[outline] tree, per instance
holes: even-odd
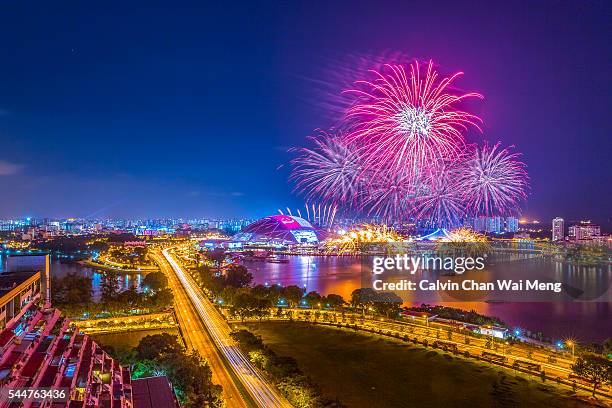
[[[237,295],[234,301],[231,309],[232,313],[237,314],[241,319],[243,321],[254,314],[257,307],[257,299],[253,297],[250,293],[242,293]]]
[[[612,384],[612,361],[600,356],[593,354],[586,354],[577,358],[577,361],[571,367],[575,374],[591,382],[593,385],[592,395],[595,396],[596,389],[599,385]]]
[[[118,276],[114,273],[110,272],[106,272],[102,274],[100,286],[101,286],[101,297],[103,301],[109,301],[115,299],[119,291],[119,287]]]
[[[212,407],[224,407],[221,397],[221,387],[212,383],[212,372],[206,360],[201,357],[195,352],[186,354],[174,336],[165,333],[157,335],[147,336],[143,338],[135,349],[136,361],[133,372],[134,378],[159,375],[167,375],[176,391],[182,406],[189,408]]]
[[[198,408],[208,406],[217,406],[220,401],[220,386],[215,386],[212,382],[212,372],[208,363],[195,351],[189,354],[181,354],[169,355],[165,357],[163,363],[174,386],[182,390],[184,397],[184,406],[187,408]]]
[[[238,331],[235,331],[230,334],[233,339],[241,345],[239,346],[245,350],[247,354],[255,350],[260,350],[264,348],[264,346],[261,337],[255,335],[249,331],[243,329]]]
[[[282,295],[285,299],[290,307],[294,307],[299,303],[303,296],[304,290],[295,285],[291,285],[284,288],[282,292]]]
[[[256,297],[254,304],[255,308],[254,309],[254,313],[258,318],[261,321],[264,317],[268,317],[269,319],[270,313],[270,308],[272,307],[272,303],[269,299],[265,298],[263,298],[257,299]]]
[[[382,314],[389,318],[390,317],[397,317],[401,309],[402,300],[399,296],[394,293],[390,292],[377,292],[375,298],[374,303],[376,311],[380,314]]]
[[[305,298],[310,308],[317,307],[321,303],[322,299],[321,295],[315,291],[312,291],[307,294],[306,294]]]
[[[225,261],[226,255],[225,250],[218,248],[215,249],[204,253],[204,257],[209,261],[216,267],[218,268],[222,266],[224,261]]]
[[[258,299],[265,299],[269,301],[273,305],[277,304],[281,295],[283,289],[279,286],[275,285],[271,286],[257,285],[251,289],[251,293]]]
[[[328,294],[323,300],[323,302],[331,308],[334,309],[341,307],[346,303],[342,296],[335,294]]]
[[[134,287],[131,287],[115,296],[116,300],[121,303],[132,307],[136,306],[141,303],[142,296],[138,293]]]
[[[160,308],[166,308],[170,307],[173,303],[174,298],[173,297],[171,289],[167,288],[159,290],[150,297],[150,299],[153,305]]]
[[[91,302],[92,288],[92,282],[91,278],[81,276],[71,272],[64,277],[59,279],[55,278],[52,279],[52,294],[55,302],[67,304],[83,304]]]
[[[363,314],[365,314],[365,309],[373,305],[376,298],[376,291],[371,288],[360,288],[355,290],[351,294],[351,303],[354,307],[358,307],[362,309]]]
[[[241,265],[231,265],[227,270],[225,275],[224,284],[227,286],[231,286],[237,288],[241,288],[249,286],[253,279],[252,275],[247,269],[247,268]]]
[[[154,292],[156,292],[167,287],[168,283],[167,277],[161,272],[153,272],[146,275],[142,282],[142,286]]]
[[[167,333],[161,333],[163,334],[148,335],[142,338],[136,348],[134,349],[136,357],[140,360],[155,360],[160,358],[167,354],[179,354],[183,352],[183,348],[179,343],[176,336],[173,336]]]

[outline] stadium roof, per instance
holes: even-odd
[[[232,240],[253,243],[266,243],[282,245],[301,244],[307,243],[309,244],[318,243],[319,239],[318,233],[312,225],[306,220],[300,217],[285,215],[273,215],[258,220],[250,224],[234,237]]]

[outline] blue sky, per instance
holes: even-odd
[[[286,206],[296,207],[303,202],[287,181],[288,147],[302,145],[314,130],[334,125],[327,109],[328,93],[342,90],[336,73],[354,69],[355,56],[405,55],[435,61],[443,72],[465,71],[458,86],[483,93],[486,99],[473,107],[485,122],[483,138],[517,146],[529,168],[533,189],[523,212],[532,217],[593,218],[601,222],[609,221],[611,154],[610,78],[610,8],[603,2],[492,2],[486,5],[461,2],[232,2],[224,5],[202,2],[60,2],[31,4],[26,2],[5,3],[0,14],[0,177],[0,217],[23,216],[261,216]]]

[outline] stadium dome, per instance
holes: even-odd
[[[319,241],[319,235],[317,230],[306,220],[300,217],[284,215],[273,215],[258,220],[248,225],[232,238],[232,241],[257,244],[282,245],[311,244],[317,244]]]

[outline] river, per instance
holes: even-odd
[[[496,316],[512,326],[536,332],[541,331],[547,336],[559,339],[574,338],[584,342],[601,341],[612,336],[612,302],[590,301],[573,302],[565,301],[546,302],[508,301],[485,302],[481,301],[449,301],[436,292],[429,292],[408,303],[417,305],[422,303],[437,304],[475,311],[485,315]],[[363,286],[363,258],[352,257],[283,256],[287,263],[251,262],[244,262],[254,277],[254,284],[265,284],[296,285],[310,291],[316,291],[323,295],[336,293],[348,300],[353,290]],[[576,280],[586,281],[588,285],[595,287],[610,287],[611,266],[596,267],[578,266],[537,259],[521,260],[521,268],[508,264],[496,266],[496,276],[514,274],[518,268],[525,274],[532,274],[544,269],[553,274]],[[101,274],[92,268],[73,262],[68,262],[53,258],[51,264],[52,277],[60,277],[72,272],[91,277],[93,282],[94,299],[99,298]],[[119,277],[122,290],[134,286],[139,288],[143,276],[139,274],[124,274]],[[6,268],[6,259],[0,254],[0,273]],[[482,274],[490,274],[492,271],[483,271]]]
[[[74,273],[92,278],[92,287],[93,291],[92,295],[94,300],[99,300],[101,293],[101,286],[100,288],[102,274],[101,271],[91,267],[81,265],[75,261],[65,258],[52,257],[50,264],[52,278],[55,277],[62,277],[70,273]],[[129,274],[119,274],[119,289],[124,290],[133,286],[138,290],[140,290],[143,275],[139,274]],[[6,269],[6,255],[0,254],[0,273]]]
[[[612,336],[612,304],[609,300],[609,293],[600,297],[607,301],[556,301],[552,302],[514,301],[453,301],[437,292],[421,292],[418,297],[406,303],[418,305],[422,303],[437,304],[469,310],[473,310],[484,315],[495,316],[515,327],[536,332],[541,331],[547,336],[559,339],[575,338],[586,342],[593,341],[601,341]],[[336,293],[348,300],[353,290],[364,286],[362,272],[364,259],[359,257],[284,256],[288,263],[274,263],[257,261],[245,262],[245,266],[253,273],[255,284],[267,284],[294,285],[323,294]],[[610,266],[580,266],[539,259],[524,259],[513,262],[501,263],[478,273],[486,277],[493,274],[497,278],[536,275],[554,276],[563,281],[572,281],[577,285],[589,287],[609,288],[612,271]]]

